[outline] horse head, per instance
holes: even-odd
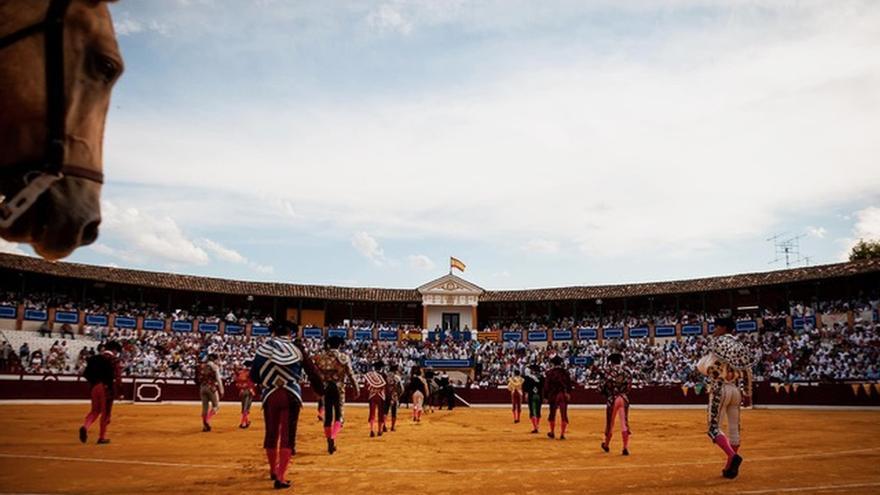
[[[0,0],[0,109],[0,194],[6,198],[1,212],[0,236],[8,241],[30,243],[39,255],[52,260],[65,257],[78,247],[96,241],[101,218],[100,207],[103,133],[112,88],[122,71],[123,65],[106,0]],[[13,198],[18,198],[20,214],[9,216]],[[24,191],[31,191],[32,205],[24,201]]]

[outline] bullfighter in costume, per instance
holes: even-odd
[[[117,393],[121,395],[121,367],[119,357],[122,349],[119,343],[115,341],[109,341],[100,353],[88,358],[84,375],[90,386],[91,408],[79,430],[79,438],[82,443],[86,443],[88,438],[88,428],[100,417],[100,429],[97,444],[106,444],[111,442],[106,436],[108,426],[111,420],[112,405]]]
[[[605,436],[601,448],[608,453],[614,426],[615,418],[619,418],[623,445],[622,455],[629,455],[628,449],[630,436],[629,419],[628,415],[630,403],[627,395],[632,385],[632,375],[622,364],[623,359],[621,354],[615,353],[609,356],[609,364],[603,371],[601,390],[606,399],[606,413]]]
[[[238,390],[241,403],[241,419],[239,428],[245,429],[249,427],[251,423],[249,419],[249,415],[253,399],[256,395],[256,387],[254,383],[250,378],[250,370],[251,361],[246,361],[243,363],[244,367],[237,372],[235,379],[235,385]]]
[[[384,366],[383,361],[378,361],[373,364],[373,370],[366,373],[365,378],[369,404],[369,412],[370,438],[376,436],[376,426],[378,422],[378,435],[382,437],[383,431],[382,427],[385,421],[384,410],[387,383],[382,373]]]
[[[513,417],[514,423],[519,423],[521,414],[523,393],[523,386],[524,380],[519,370],[516,369],[508,381],[507,387],[510,392],[511,396]]]
[[[345,386],[347,379],[355,389],[356,396],[360,395],[360,389],[352,368],[350,357],[339,349],[344,341],[341,337],[331,336],[325,340],[325,351],[315,356],[315,364],[320,372],[324,382],[323,397],[322,403],[324,407],[323,418],[324,431],[329,454],[333,454],[337,450],[336,441],[338,433],[342,428],[344,420]]]
[[[542,400],[544,384],[540,366],[536,364],[532,364],[526,371],[523,384],[523,388],[528,397],[529,418],[533,427],[531,433],[536,434],[539,432],[539,427],[541,415]]]
[[[413,366],[411,370],[411,377],[407,388],[412,397],[412,418],[413,422],[420,422],[421,417],[423,410],[425,397],[428,392],[428,384],[425,378],[423,377],[421,368],[417,366]]]
[[[403,390],[402,380],[398,373],[398,366],[395,364],[391,364],[385,377],[386,381],[385,418],[391,417],[391,432],[396,430],[397,411],[400,404],[400,400]],[[383,424],[383,431],[387,431],[384,422]]]
[[[709,353],[700,359],[697,365],[698,370],[707,376],[709,391],[708,422],[708,434],[712,441],[727,455],[727,461],[721,475],[729,479],[736,478],[743,459],[738,452],[741,444],[740,431],[740,403],[751,405],[752,376],[752,368],[755,364],[758,356],[731,333],[736,326],[732,318],[720,318],[715,321],[713,336],[709,343]],[[721,431],[721,423],[726,420],[727,426],[727,434]]]
[[[203,432],[211,432],[211,427],[210,422],[219,410],[219,400],[224,394],[224,389],[219,365],[217,363],[219,359],[218,355],[213,353],[208,356],[206,361],[199,366],[198,376],[199,390],[202,406],[202,410]]]
[[[270,477],[273,481],[275,489],[289,488],[292,483],[286,479],[287,468],[296,445],[297,423],[302,404],[301,388],[300,383],[304,372],[314,390],[324,390],[321,376],[301,344],[292,340],[291,335],[297,324],[286,322],[274,322],[272,326],[273,337],[264,342],[257,350],[250,372],[251,379],[261,387],[265,427],[264,448],[266,452],[270,470]]]
[[[559,356],[554,356],[551,360],[552,368],[545,374],[544,389],[544,395],[548,402],[549,406],[549,411],[548,420],[550,427],[550,431],[547,435],[550,439],[555,438],[555,421],[557,409],[560,414],[560,434],[559,439],[564,440],[567,427],[569,423],[567,412],[567,408],[573,386],[569,371],[563,367],[563,359]]]

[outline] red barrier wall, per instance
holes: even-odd
[[[815,405],[826,406],[880,406],[880,393],[875,386],[857,386],[857,392],[851,384],[802,384],[787,391],[783,388],[776,389],[768,383],[760,383],[755,388],[754,399],[755,405],[776,405],[799,406]],[[88,385],[81,377],[45,375],[1,375],[0,380],[0,400],[21,399],[37,400],[42,399],[64,400],[89,398]],[[134,399],[143,402],[170,401],[195,401],[199,399],[197,387],[193,381],[176,379],[129,378],[124,380],[123,393],[126,400]],[[632,404],[667,405],[693,405],[704,404],[708,401],[706,393],[698,394],[691,388],[686,395],[680,386],[647,386],[632,390],[630,397]],[[469,404],[509,404],[509,392],[505,389],[455,389],[456,393]],[[594,389],[577,389],[572,395],[572,404],[603,404],[605,399]],[[228,386],[223,400],[235,401],[237,397],[234,387]],[[314,402],[315,396],[307,386],[304,390],[304,400]],[[348,402],[362,402],[362,398],[353,398],[353,391],[349,391]]]

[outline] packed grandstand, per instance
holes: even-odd
[[[681,282],[518,291],[485,292],[480,301],[477,328],[426,328],[416,293],[397,289],[360,289],[232,282],[221,286],[220,280],[62,263],[48,263],[31,258],[0,254],[0,368],[7,373],[81,374],[86,359],[109,339],[122,342],[124,371],[128,376],[193,378],[198,364],[209,352],[219,354],[227,380],[253,355],[272,319],[299,319],[301,335],[311,350],[321,348],[323,337],[334,333],[347,337],[346,348],[358,373],[364,373],[375,360],[398,363],[406,372],[415,365],[462,370],[454,381],[457,387],[484,388],[503,386],[513,372],[533,363],[545,364],[555,355],[563,356],[580,386],[595,386],[596,369],[612,351],[622,350],[639,383],[697,385],[701,379],[695,368],[716,315],[731,314],[738,322],[740,337],[762,355],[754,373],[759,381],[788,382],[880,381],[880,323],[878,319],[880,264],[875,261]],[[322,325],[304,321],[305,314],[321,316]]]

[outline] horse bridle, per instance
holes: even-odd
[[[64,65],[64,19],[71,0],[50,0],[47,14],[44,20],[0,38],[0,50],[32,35],[42,32],[44,33],[46,101],[46,123],[47,137],[45,147],[45,155],[42,160],[27,162],[0,167],[0,181],[17,180],[24,186],[8,199],[0,193],[0,228],[8,228],[36,202],[38,198],[56,182],[66,176],[76,177],[103,184],[103,173],[90,168],[64,163],[66,147],[66,111]]]

